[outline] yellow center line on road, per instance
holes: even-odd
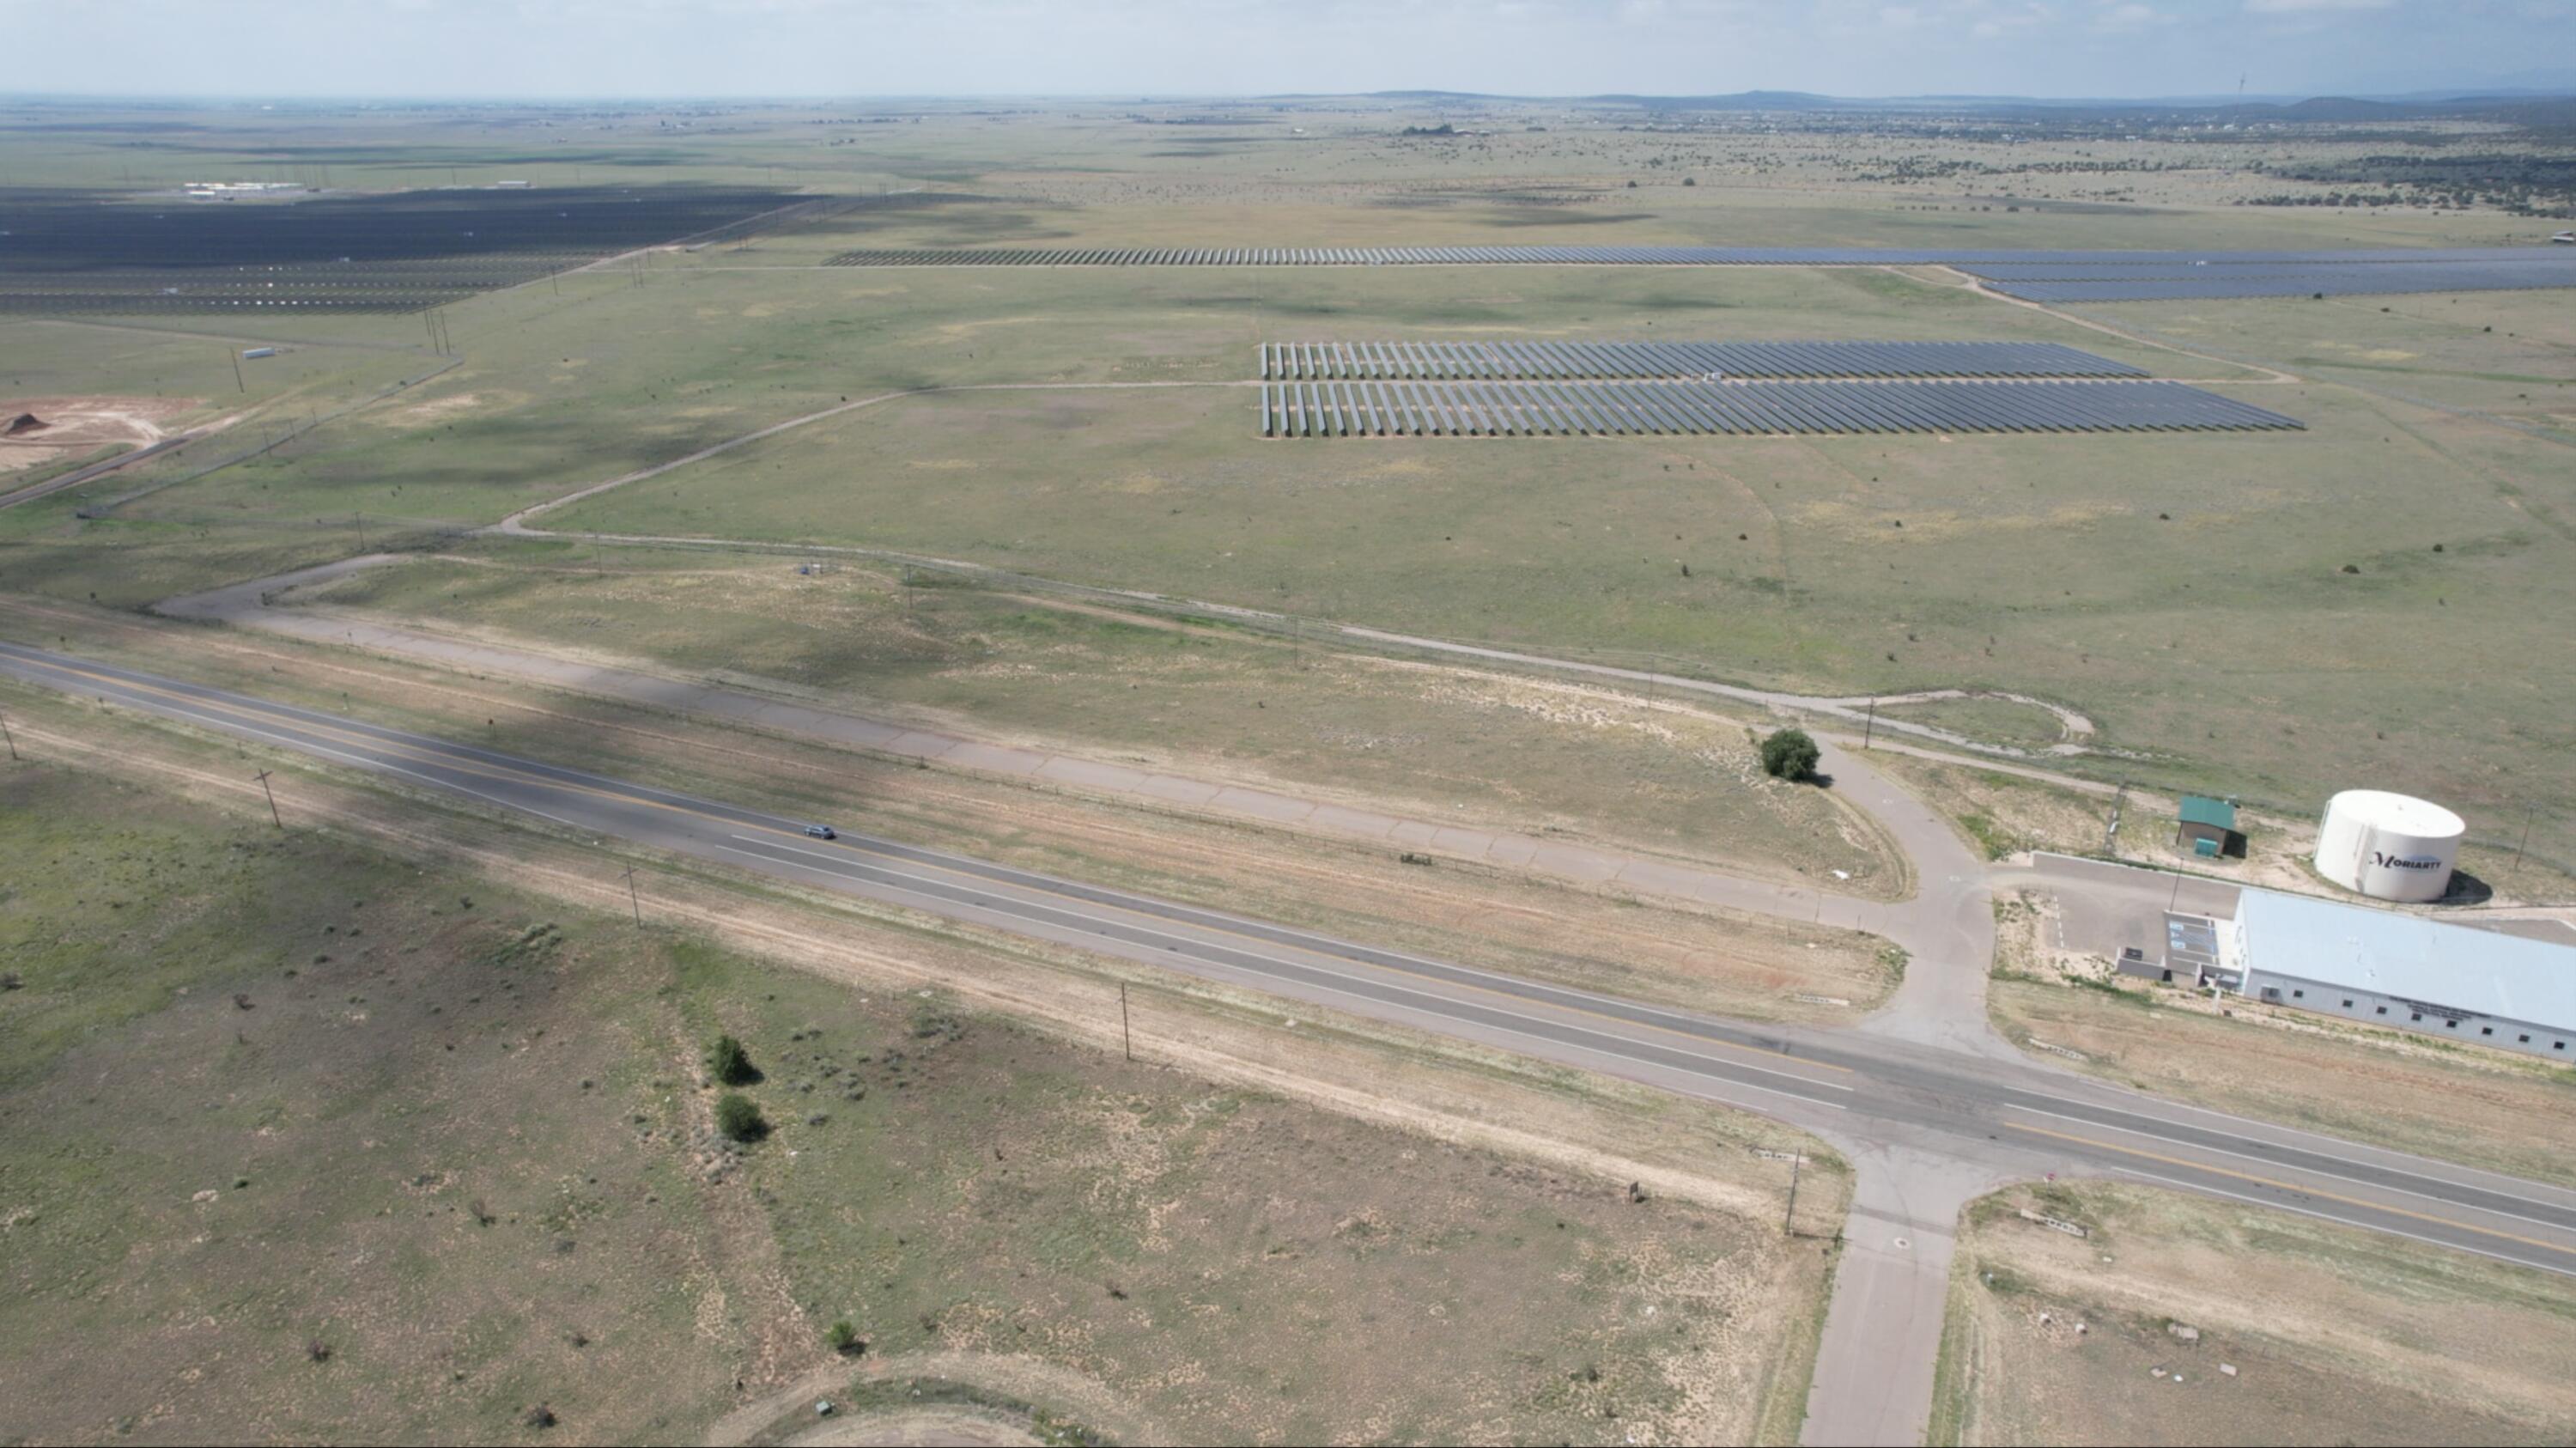
[[[2452,1218],[2379,1203],[2246,1172],[2011,1121],[2001,1123],[2010,1129],[2201,1172],[2371,1211],[2389,1214],[2563,1254],[2576,1253],[2576,1247],[2475,1225]]]
[[[803,838],[801,833],[785,828],[720,816],[686,805],[549,777],[529,770],[490,767],[488,761],[464,762],[451,755],[337,726],[275,714],[45,659],[38,665],[120,688],[153,694],[193,708],[224,714],[243,724],[289,725],[375,750],[400,753],[406,759],[488,779],[529,784],[575,792],[618,803],[645,806],[731,828],[751,828],[790,840]],[[1554,1001],[1534,1002],[1528,997],[1493,987],[1453,980],[1404,966],[1366,960],[1357,964],[1525,1004],[1544,1004],[1556,1010],[1656,1032],[1695,1044],[1771,1062],[1793,1063],[1801,1068],[1852,1076],[1855,1068],[1769,1051],[1576,1004]],[[1001,880],[935,862],[906,859],[903,865],[936,872],[985,887],[1003,885],[1168,926],[1176,924],[1274,950],[1283,943],[1223,926],[1186,921],[1037,884]],[[1796,1073],[1769,1066],[1766,1073],[1796,1077]],[[1827,1089],[1854,1089],[1817,1080],[1811,1083]]]

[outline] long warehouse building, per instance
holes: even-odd
[[[2223,935],[2220,974],[2237,974],[2242,994],[2262,1001],[2521,1052],[2562,1062],[2576,1059],[2576,946],[2425,919],[2419,916],[2264,891],[2246,890],[2231,928]]]

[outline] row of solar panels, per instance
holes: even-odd
[[[2576,278],[2576,252],[2547,259],[2485,259],[2423,263],[2401,266],[2336,265],[2293,260],[2250,262],[2177,261],[2163,264],[2041,263],[1962,263],[1956,268],[1984,279],[1999,281],[2123,281],[2290,276],[2343,273],[2362,278],[2421,273],[2469,275],[2480,271],[2502,274],[2531,274]]]
[[[1537,342],[1266,343],[1261,346],[1262,380],[1359,379],[1521,378],[1554,379],[1741,377],[2144,377],[2142,369],[2059,344],[2015,342],[1795,342],[1747,343]]]
[[[2576,265],[2430,265],[2395,267],[2345,266],[2283,272],[2211,267],[2190,276],[2153,275],[2135,278],[1988,280],[1990,289],[2024,300],[2053,303],[2249,298],[2289,296],[2390,295],[2403,293],[2520,290],[2576,287]]]
[[[1489,247],[1230,248],[1111,248],[861,249],[834,255],[830,264],[857,266],[1061,266],[1524,264],[1630,265],[1951,265],[1963,267],[2028,264],[2135,265],[2295,263],[2306,266],[2545,260],[2576,269],[2576,248],[2556,247],[2411,249],[2398,248],[2322,251],[2115,251],[1840,248],[1738,248],[1667,246],[1493,246]]]
[[[1897,381],[1752,382],[1618,381],[1573,385],[1534,382],[1362,381],[1278,382],[1261,387],[1261,434],[1270,437],[1401,435],[1559,435],[1970,433],[2263,430],[2301,428],[2297,421],[2223,396],[2165,381]]]

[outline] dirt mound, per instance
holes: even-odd
[[[5,424],[0,424],[0,436],[17,437],[26,433],[45,429],[50,425],[31,412],[21,412],[6,417]]]

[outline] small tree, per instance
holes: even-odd
[[[706,1056],[710,1075],[719,1083],[737,1086],[750,1084],[761,1079],[761,1074],[751,1061],[746,1050],[736,1037],[726,1034],[718,1037]]]
[[[865,1353],[866,1344],[860,1337],[855,1327],[847,1318],[834,1321],[827,1332],[827,1342],[834,1353],[844,1356],[856,1356]]]
[[[769,1126],[754,1103],[747,1096],[728,1092],[718,1100],[716,1111],[716,1121],[721,1132],[731,1140],[746,1143],[759,1140],[768,1134]]]
[[[1814,778],[1820,758],[1820,748],[1812,738],[1801,729],[1790,727],[1775,731],[1762,741],[1760,752],[1764,770],[1772,777],[1793,781],[1804,781]]]

